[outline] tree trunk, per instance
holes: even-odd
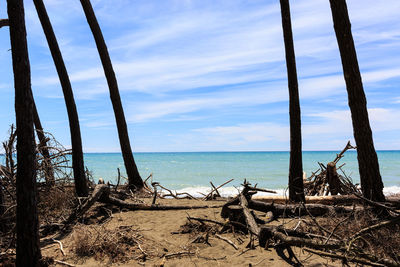
[[[132,188],[141,189],[143,186],[143,182],[138,171],[132,152],[128,132],[127,126],[122,105],[117,82],[116,78],[106,44],[103,37],[102,33],[91,4],[89,0],[81,0],[82,7],[95,40],[109,88],[111,100],[113,107],[117,126],[121,149],[128,178],[129,186]]]
[[[346,2],[345,0],[330,0],[330,3],[336,36],[341,56],[342,64],[348,95],[348,101],[352,116],[353,130],[357,148],[357,155],[360,175],[361,187],[364,197],[376,201],[385,201],[383,190],[383,184],[379,169],[379,165],[377,155],[375,150],[368,116],[367,103],[364,91],[360,72],[354,43],[351,31],[351,27]]]
[[[326,178],[328,182],[329,186],[329,190],[332,196],[333,195],[342,194],[341,185],[338,173],[337,174],[336,166],[335,162],[329,162],[327,165],[326,174]]]
[[[81,136],[78,114],[75,103],[72,89],[70,81],[54,32],[46,10],[42,0],[33,0],[44,32],[55,64],[62,88],[67,109],[70,129],[72,152],[72,161],[75,185],[77,196],[84,197],[88,196],[88,190],[87,181],[85,175]]]
[[[16,266],[39,266],[41,255],[39,244],[38,217],[37,210],[35,156],[33,118],[32,114],[33,106],[33,101],[31,91],[30,69],[26,36],[23,1],[21,0],[7,0],[7,7],[8,12],[14,76],[15,96],[15,107],[17,134],[17,163],[18,163],[16,184],[17,206],[17,220],[16,224],[17,234],[16,261]]]
[[[40,118],[38,114],[34,99],[32,96],[33,102],[33,118],[34,124],[39,141],[38,151],[42,154],[43,158],[45,173],[45,179],[47,184],[51,186],[55,184],[54,171],[52,167],[51,162],[50,154],[48,149],[46,137],[44,134],[43,128],[41,124]]]
[[[289,175],[289,200],[298,202],[305,201],[303,182],[302,151],[301,122],[299,97],[297,76],[295,56],[292,32],[289,1],[287,0],[280,0],[283,32],[284,37],[286,60],[288,78],[289,98],[290,128],[290,152]]]

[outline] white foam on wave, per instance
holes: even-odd
[[[384,195],[388,196],[396,194],[400,194],[400,186],[390,186],[388,187],[384,187],[383,191],[384,193]]]
[[[182,189],[176,190],[179,193],[183,193],[185,192],[190,194],[195,197],[203,197],[203,196],[208,194],[212,191],[210,187],[202,186],[198,186],[200,187],[187,187]],[[218,189],[218,191],[221,195],[223,197],[232,197],[237,195],[242,189],[242,187],[236,187],[230,186],[232,187],[225,187]],[[277,192],[276,194],[272,193],[260,192],[257,193],[258,196],[269,196],[267,195],[283,196],[286,190],[282,189],[269,189]]]
[[[187,187],[182,189],[176,190],[172,190],[179,193],[183,193],[185,192],[195,197],[202,197],[208,194],[212,191],[210,187],[202,186],[198,186],[196,187]],[[218,189],[218,190],[222,197],[231,197],[235,196],[239,193],[238,192],[242,190],[242,187],[236,187],[230,186],[232,187],[225,187]],[[277,194],[263,192],[259,192],[258,191],[257,196],[273,196],[271,195],[278,196],[288,196],[288,191],[285,189],[269,189],[277,192],[275,193]],[[388,196],[396,194],[400,194],[400,186],[391,186],[383,188],[384,195]]]

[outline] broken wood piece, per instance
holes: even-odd
[[[248,226],[252,233],[254,233],[258,236],[260,229],[256,222],[255,218],[254,217],[251,213],[248,208],[248,202],[245,196],[242,193],[239,195],[240,199],[240,206],[242,207],[243,211],[243,212],[247,226]]]

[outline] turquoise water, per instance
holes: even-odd
[[[209,180],[218,185],[232,178],[236,180],[231,184],[237,186],[246,178],[254,184],[256,183],[260,186],[275,189],[286,189],[288,177],[289,152],[187,152],[179,153],[134,153],[135,159],[141,175],[144,179],[152,172],[154,180],[169,188],[174,189],[209,187]],[[117,168],[124,169],[122,157],[119,153],[98,153],[94,154],[85,154],[85,163],[96,178],[102,177],[106,180],[114,182],[117,176]],[[378,154],[382,176],[386,187],[400,187],[400,151],[379,151]],[[303,170],[309,175],[318,169],[318,161],[325,164],[333,160],[338,152],[303,152]],[[339,165],[346,164],[342,169],[357,183],[359,180],[357,159],[355,151],[348,151],[343,158],[339,161]]]
[[[209,180],[218,185],[232,178],[236,179],[225,190],[237,190],[232,186],[239,186],[245,177],[254,184],[258,183],[260,187],[275,189],[283,189],[287,187],[289,158],[289,152],[181,152],[177,153],[135,153],[134,156],[142,178],[146,178],[152,172],[154,180],[171,189],[190,191],[195,193],[209,188]],[[115,183],[117,176],[117,168],[121,168],[121,174],[125,176],[123,160],[121,153],[86,153],[85,158],[85,164],[92,172],[95,180],[101,177],[105,180]],[[386,188],[390,191],[400,191],[400,151],[378,151],[381,173]],[[314,171],[318,169],[318,162],[326,164],[334,159],[337,152],[327,151],[310,152],[303,152],[303,168],[308,177]],[[355,151],[348,151],[338,164],[346,164],[343,168],[347,175],[351,176],[354,182],[359,182],[357,158]]]

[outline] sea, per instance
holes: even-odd
[[[178,192],[186,192],[196,196],[206,193],[210,191],[210,181],[217,186],[231,179],[235,179],[219,190],[222,195],[226,196],[235,195],[245,179],[258,187],[275,190],[280,194],[286,194],[288,181],[289,157],[289,152],[169,152],[155,153],[148,153],[133,153],[136,163],[142,178],[145,179],[151,174],[150,182],[158,182],[165,187]],[[95,181],[101,178],[115,185],[118,175],[117,168],[120,168],[122,177],[126,176],[123,160],[121,153],[84,153],[85,165],[91,172]],[[384,193],[387,195],[400,193],[400,151],[377,151],[381,175],[385,186]],[[308,177],[320,168],[318,162],[325,164],[334,160],[338,151],[303,151],[303,169]],[[351,178],[354,183],[359,183],[359,175],[356,151],[350,151],[345,153],[343,158],[339,161],[338,165],[344,165],[338,172]],[[4,163],[4,156],[0,156],[0,162]],[[123,177],[121,182],[125,182]]]

